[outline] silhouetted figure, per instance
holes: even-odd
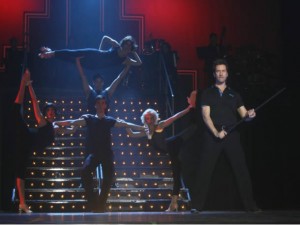
[[[213,84],[214,82],[214,77],[212,76],[213,72],[213,62],[217,59],[221,58],[225,58],[227,54],[227,49],[224,45],[223,43],[225,35],[226,29],[225,31],[225,27],[222,31],[220,38],[220,40],[218,43],[218,37],[216,33],[212,32],[209,36],[209,42],[208,46],[204,47],[198,47],[197,49],[197,53],[199,58],[204,60],[204,72],[207,77],[207,84],[208,86]]]

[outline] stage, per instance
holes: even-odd
[[[300,224],[300,211],[287,211],[279,210],[277,211],[265,211],[254,213],[239,211],[204,211],[197,214],[193,213],[193,214],[188,211],[180,212],[119,212],[97,213],[35,213],[29,214],[7,213],[2,212],[0,215],[0,224]]]

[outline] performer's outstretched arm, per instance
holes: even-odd
[[[120,46],[118,42],[110,37],[105,35],[104,35],[101,40],[99,47],[99,50],[104,50],[108,43],[109,48],[112,47],[118,47]]]
[[[130,65],[127,65],[121,72],[116,79],[112,82],[110,86],[105,89],[107,90],[109,99],[111,99],[117,87],[125,76],[126,76],[130,68]]]
[[[80,63],[81,57],[77,57],[76,60],[76,64],[81,80],[82,80],[83,90],[86,98],[88,97],[92,89],[92,88],[89,84],[86,76],[81,65],[81,61]]]

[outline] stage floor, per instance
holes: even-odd
[[[35,213],[29,214],[7,213],[4,212],[0,213],[0,223],[3,224],[300,224],[300,210],[298,211],[264,211],[256,213],[251,213],[239,211],[204,211],[198,214],[193,214],[187,211],[183,212],[119,212],[97,213]]]

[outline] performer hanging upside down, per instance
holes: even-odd
[[[70,49],[52,50],[47,47],[42,47],[40,50],[39,57],[43,59],[54,58],[61,59],[66,61],[75,62],[76,57],[82,57],[81,62],[82,66],[88,69],[100,69],[102,68],[116,66],[121,64],[125,65],[140,66],[142,62],[136,51],[137,47],[135,40],[132,36],[127,36],[122,39],[119,43],[115,40],[110,37],[105,35],[102,39],[100,43],[99,49],[94,48],[74,49]],[[104,49],[107,44],[111,47],[105,51]],[[130,53],[134,57],[132,58],[130,57]]]

